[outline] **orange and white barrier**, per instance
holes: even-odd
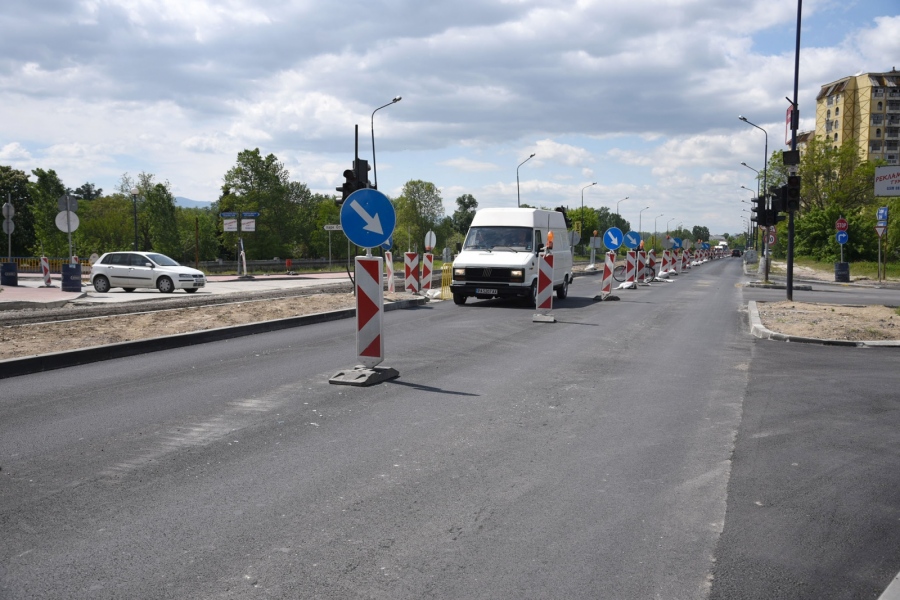
[[[637,283],[642,284],[649,284],[650,282],[647,278],[646,268],[647,260],[647,255],[645,251],[637,251]]]
[[[49,258],[43,255],[40,259],[41,268],[43,280],[43,287],[51,287],[52,283],[51,278],[49,264]]]
[[[433,254],[427,252],[423,254],[421,285],[421,291],[424,293],[431,290],[432,285],[433,265]]]
[[[419,290],[419,276],[418,253],[414,252],[406,252],[404,261],[405,273],[404,290],[413,294],[417,294]]]
[[[384,360],[384,344],[382,332],[383,322],[383,312],[382,257],[363,257],[357,256],[355,261],[356,304],[357,332],[357,353],[359,362],[366,367],[373,368]]]
[[[390,294],[395,292],[394,273],[393,257],[391,251],[385,251],[384,256],[385,266],[387,281],[387,290]]]
[[[683,250],[675,250],[673,254],[674,266],[675,274],[679,275],[682,274],[683,260]]]
[[[655,250],[651,249],[648,253],[648,257],[647,262],[649,268],[655,273],[657,272],[656,265],[656,261]]]

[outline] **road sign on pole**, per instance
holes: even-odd
[[[836,240],[839,244],[843,245],[847,243],[849,236],[847,232],[845,231],[838,231],[836,235]]]
[[[393,206],[386,195],[376,190],[369,188],[354,191],[342,204],[340,214],[341,224],[345,234],[352,243],[363,248],[374,248],[379,246],[387,240],[393,233],[396,223],[396,214]]]
[[[604,245],[610,250],[616,251],[622,244],[624,236],[619,228],[615,227],[610,227],[604,234],[603,239]]]
[[[847,220],[843,218],[840,218],[836,221],[835,226],[836,230],[840,232],[846,232],[849,226]]]
[[[876,225],[875,230],[879,238],[881,238],[884,234],[887,228],[886,226],[877,226]]]

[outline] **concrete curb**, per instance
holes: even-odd
[[[241,325],[118,343],[75,350],[4,360],[0,361],[0,379],[69,367],[112,359],[177,348],[314,324],[354,317],[357,311],[353,308]],[[385,312],[421,306],[428,302],[424,297],[390,303],[386,303],[384,307]]]
[[[821,344],[821,345],[851,347],[900,347],[900,341],[856,341],[815,338],[783,334],[769,330],[761,322],[756,301],[748,301],[748,308],[750,327],[750,331],[753,336],[763,339],[768,339],[778,341]]]

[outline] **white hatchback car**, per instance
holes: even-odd
[[[166,255],[150,252],[110,252],[104,254],[92,265],[91,282],[97,292],[104,293],[115,287],[121,287],[127,292],[131,292],[138,288],[154,288],[163,293],[170,293],[178,289],[184,289],[187,293],[192,293],[205,286],[206,278],[203,272],[180,264]]]

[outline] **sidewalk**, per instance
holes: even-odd
[[[18,310],[32,308],[54,308],[63,306],[69,302],[86,303],[107,303],[137,301],[167,297],[177,297],[187,294],[181,290],[170,294],[164,294],[152,289],[138,290],[128,293],[118,287],[104,294],[97,293],[89,283],[83,281],[81,292],[65,292],[61,290],[61,281],[58,275],[51,278],[51,287],[44,287],[42,275],[38,274],[18,274],[18,286],[0,286],[0,310]],[[285,274],[273,275],[260,275],[243,278],[232,275],[208,275],[206,287],[199,289],[194,295],[234,293],[252,291],[264,291],[349,283],[349,279],[346,273],[311,273],[292,275]]]

